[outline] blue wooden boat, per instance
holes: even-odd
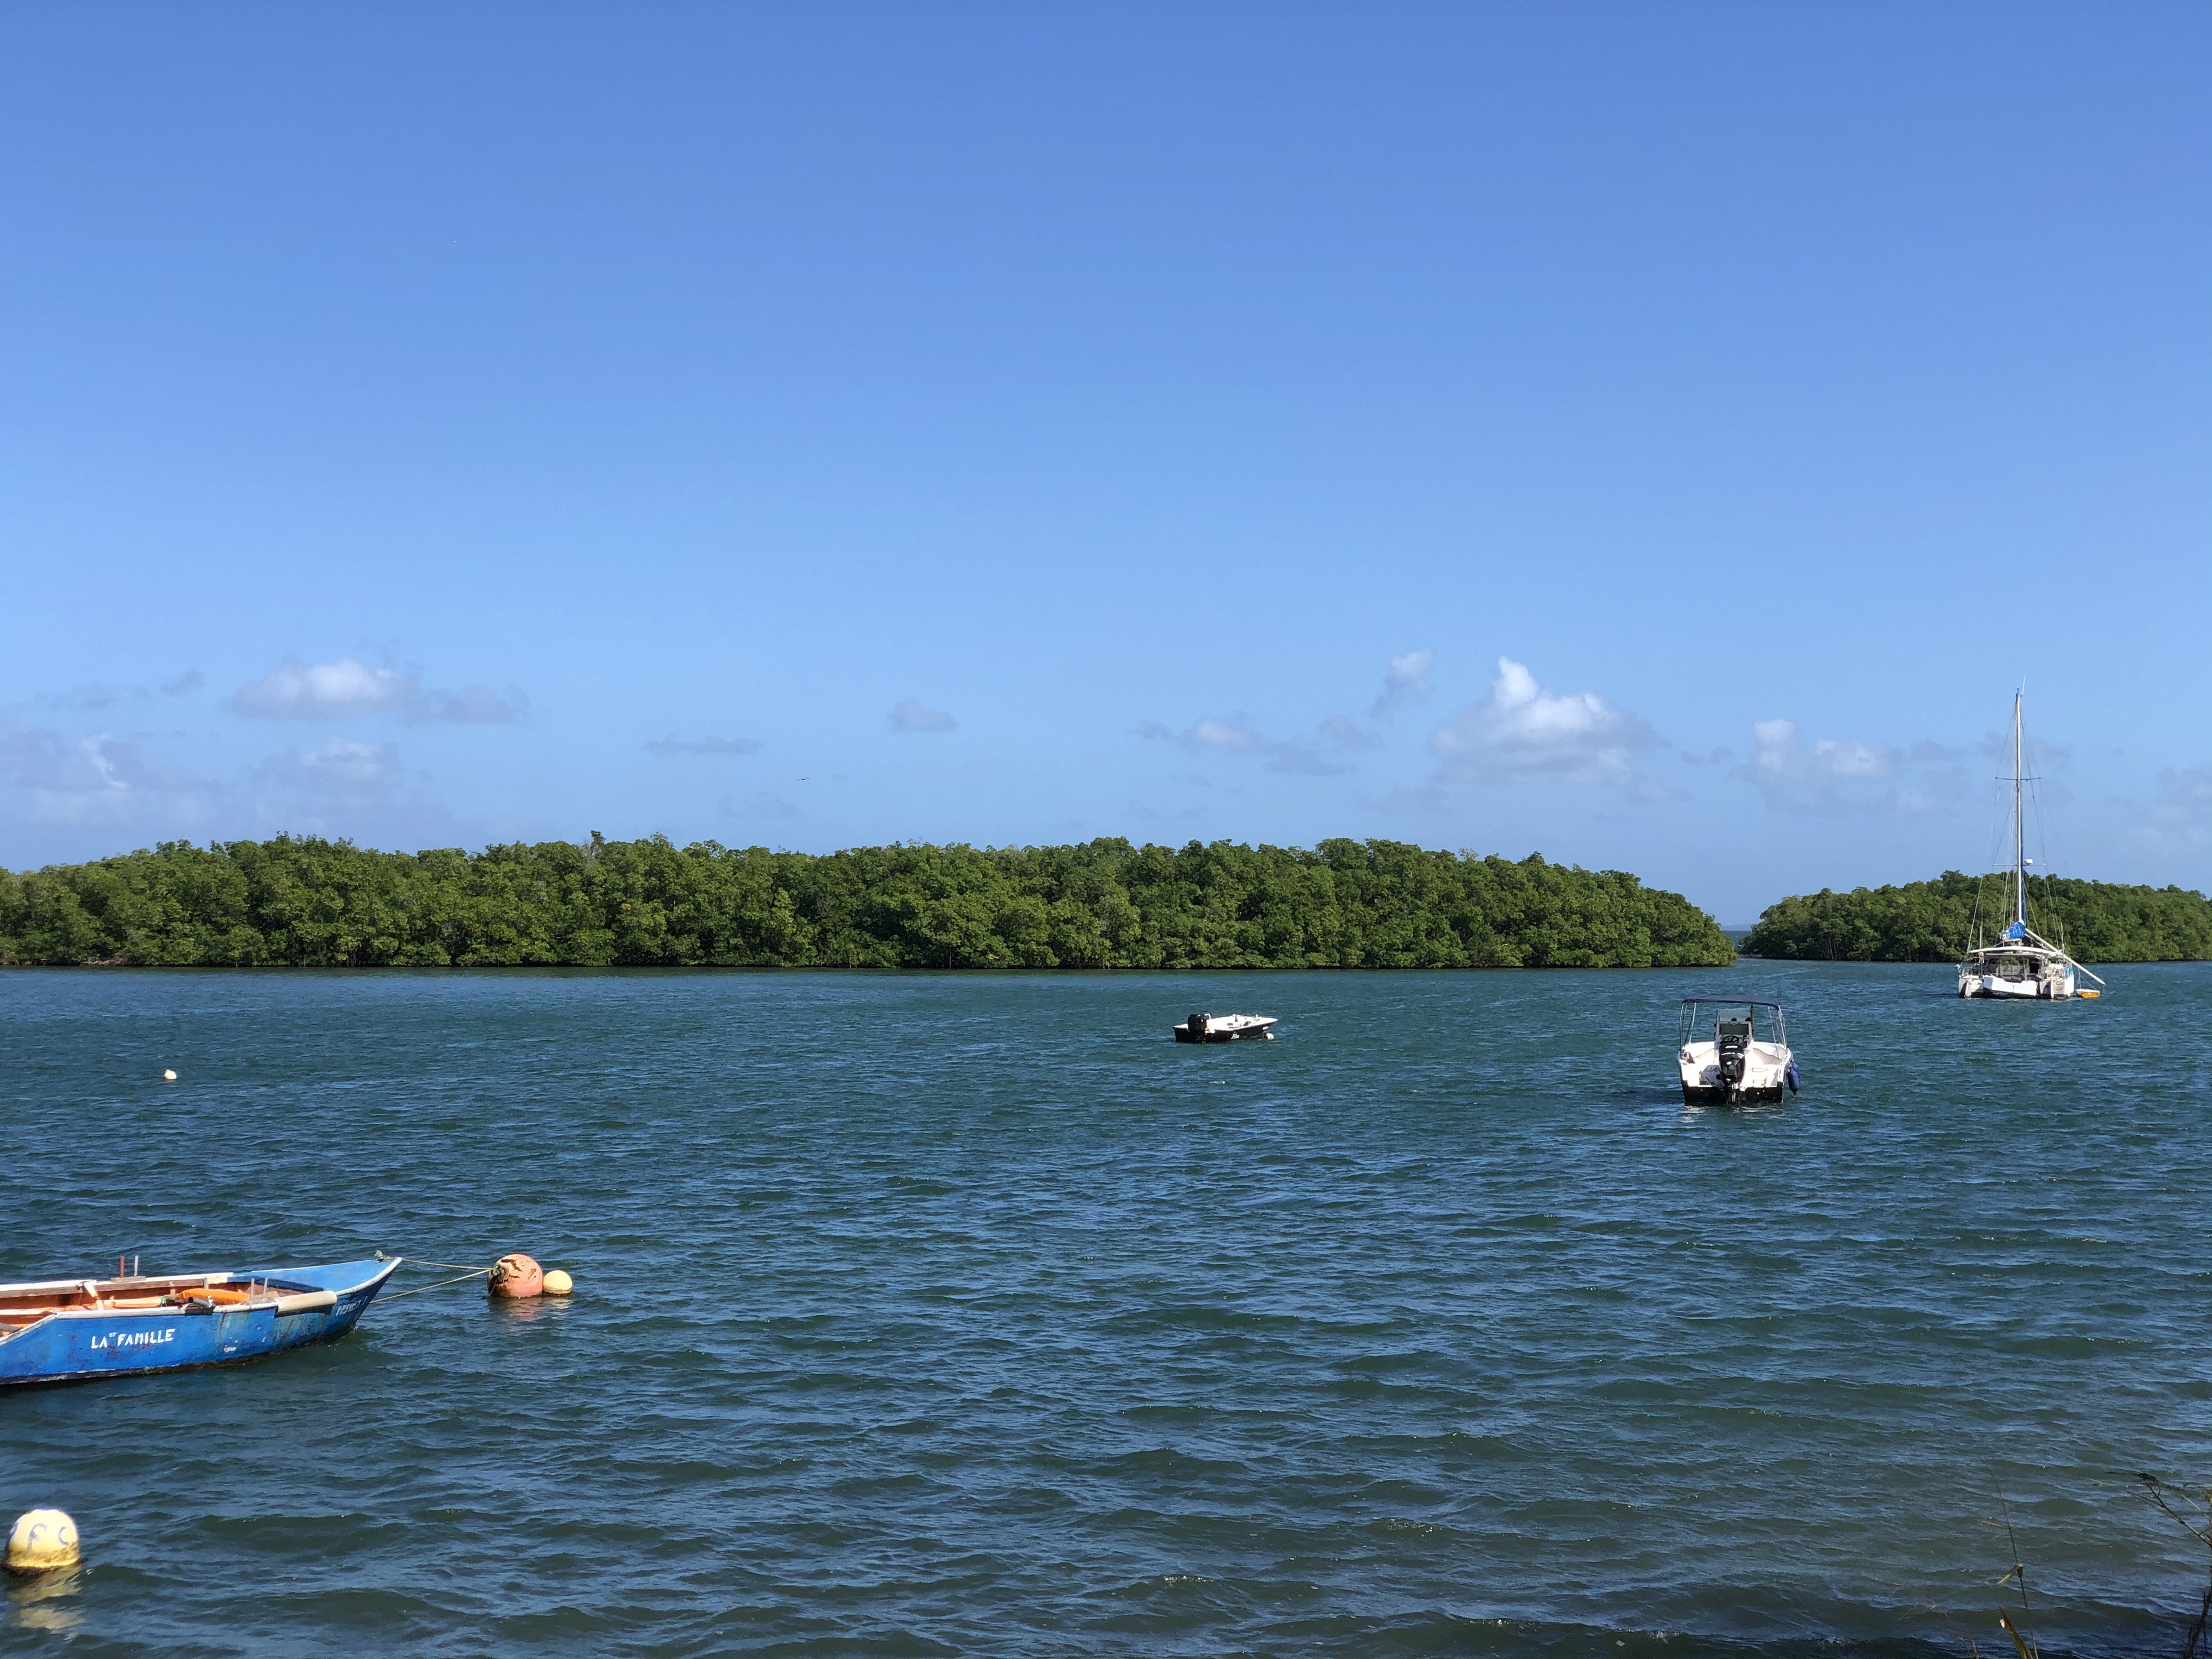
[[[255,1269],[235,1273],[52,1281],[0,1285],[0,1386],[64,1382],[244,1363],[290,1348],[336,1339],[350,1330],[400,1261],[378,1260],[322,1266]]]

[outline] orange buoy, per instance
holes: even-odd
[[[520,1253],[511,1253],[500,1258],[492,1269],[489,1283],[489,1294],[495,1297],[518,1298],[537,1297],[544,1293],[544,1276],[539,1264],[529,1255]]]

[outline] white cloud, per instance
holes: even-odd
[[[305,755],[290,749],[263,763],[256,770],[257,775],[309,794],[358,799],[386,796],[396,791],[404,781],[396,744],[387,741],[370,744],[333,736]]]
[[[404,768],[397,744],[355,740],[333,735],[304,753],[289,748],[252,768],[252,780],[258,787],[248,810],[261,835],[280,832],[369,838],[380,844],[447,845],[459,825],[426,773]]]
[[[396,709],[406,705],[421,692],[417,678],[387,669],[372,669],[352,659],[312,665],[289,656],[263,678],[245,684],[231,699],[234,712],[255,718],[307,720],[337,719]]]
[[[1315,776],[1342,775],[1355,769],[1348,762],[1333,757],[1384,748],[1384,739],[1349,714],[1333,714],[1318,722],[1316,738],[1282,738],[1268,737],[1242,713],[1224,716],[1206,714],[1179,732],[1154,720],[1136,726],[1135,734],[1148,739],[1174,741],[1194,754],[1248,757],[1260,758],[1267,769],[1277,773]],[[1402,705],[1425,701],[1431,694],[1427,677],[1435,653],[1425,648],[1389,658],[1382,691],[1371,708],[1374,718],[1384,718]]]
[[[1793,720],[1775,719],[1753,723],[1753,746],[1748,760],[1731,769],[1730,776],[1754,786],[1775,810],[1819,816],[1891,813],[1916,814],[1959,793],[1965,785],[1952,751],[1926,740],[1906,748],[1856,738],[1807,739]]]
[[[2027,769],[2030,775],[2038,774],[2045,766],[2067,767],[2074,758],[2071,748],[2035,737],[2032,729],[2026,733],[2024,747]],[[2002,730],[1986,731],[1976,746],[1980,753],[2000,763],[2004,773],[2009,777],[2014,755],[2014,735],[2008,726]]]
[[[1649,724],[1590,690],[1561,695],[1543,690],[1525,665],[1502,656],[1487,696],[1432,733],[1429,742],[1445,781],[1486,783],[1524,782],[1625,785],[1632,781],[1632,757],[1661,741]]]
[[[468,724],[514,723],[526,715],[527,698],[512,685],[504,695],[481,683],[454,691],[424,687],[418,671],[370,667],[351,658],[314,665],[289,655],[267,675],[243,684],[230,701],[233,711],[243,716],[275,720],[331,720],[385,713],[397,714],[410,722],[433,721]]]
[[[1172,740],[1193,753],[1261,757],[1267,769],[1279,773],[1314,776],[1339,775],[1352,769],[1346,764],[1329,760],[1309,742],[1267,738],[1241,714],[1230,717],[1204,716],[1178,733],[1157,722],[1147,722],[1137,728],[1137,735],[1157,740]]]
[[[95,712],[111,708],[119,701],[119,694],[115,689],[100,684],[83,684],[64,693],[40,696],[38,702],[47,708],[76,712]]]
[[[659,757],[691,756],[742,756],[757,752],[763,746],[760,741],[744,738],[726,738],[711,735],[691,740],[680,739],[672,735],[665,739],[649,741],[643,746],[646,752]]]
[[[2157,773],[2155,801],[2148,811],[2134,811],[2133,836],[2154,845],[2201,846],[2212,839],[2212,765],[2201,765],[2185,769],[2166,768]]]
[[[2163,769],[2156,777],[2160,803],[2185,811],[2194,811],[2212,816],[2212,766],[2198,766],[2185,770]]]
[[[1202,717],[1183,732],[1179,740],[1194,750],[1249,754],[1259,753],[1268,748],[1268,741],[1239,718]]]
[[[208,777],[149,754],[141,743],[106,732],[78,734],[0,720],[0,823],[71,826],[70,857],[94,856],[158,840],[284,832],[386,836],[391,845],[404,836],[450,832],[453,819],[424,775],[404,771],[396,744],[331,736],[305,750],[292,748],[222,777]]]
[[[1309,744],[1286,740],[1271,744],[1265,763],[1266,769],[1278,773],[1310,776],[1328,776],[1341,775],[1353,769],[1348,764],[1327,758]]]
[[[131,787],[121,772],[137,758],[136,745],[118,745],[104,734],[82,739],[77,748],[99,781],[94,787],[99,793],[120,793]],[[111,747],[119,752],[109,754]]]
[[[1772,776],[1841,780],[1887,777],[1896,772],[1899,757],[1894,749],[1856,739],[1819,739],[1808,746],[1802,741],[1796,724],[1785,719],[1756,722],[1753,727],[1755,744],[1751,763],[1755,771]]]
[[[188,669],[170,680],[161,683],[159,689],[163,695],[174,696],[187,695],[200,689],[204,684],[204,677],[198,669]]]
[[[1427,677],[1436,658],[1432,649],[1422,648],[1389,659],[1382,690],[1370,710],[1376,719],[1387,718],[1407,704],[1428,702],[1433,691]]]
[[[1334,747],[1348,751],[1370,750],[1382,747],[1382,739],[1359,726],[1356,720],[1343,715],[1334,715],[1323,720],[1319,728],[1323,738]]]
[[[957,722],[950,713],[928,708],[914,697],[908,697],[896,705],[886,715],[890,729],[897,734],[930,734],[945,732],[955,729]]]
[[[523,722],[529,714],[529,701],[518,687],[509,685],[503,694],[479,682],[454,691],[426,689],[415,706],[405,711],[409,721],[434,721],[461,724],[509,724]]]
[[[0,731],[0,787],[21,817],[47,823],[114,823],[148,817],[196,823],[221,793],[221,787],[184,769],[149,762],[140,744],[102,732],[72,739],[50,729],[11,723]]]

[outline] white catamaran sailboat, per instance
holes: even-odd
[[[2014,901],[2012,918],[1993,943],[1983,944],[1978,925],[1972,946],[1967,950],[1959,969],[1958,994],[1960,997],[2055,1000],[2099,997],[2100,991],[2077,988],[2077,975],[2104,983],[2063,950],[2029,929],[2026,915],[2023,747],[2021,695],[2016,692],[2014,711],[2014,776],[2013,781],[2012,825],[2016,861],[2009,884]]]

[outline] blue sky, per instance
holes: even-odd
[[[314,831],[394,848],[651,833],[820,850],[866,842],[1372,836],[1631,869],[1738,921],[1788,890],[1915,878],[1990,856],[1994,738],[2025,675],[2055,868],[2098,878],[2212,886],[2212,12],[2192,5],[960,6],[14,8],[0,23],[0,864],[20,868],[173,839]]]

